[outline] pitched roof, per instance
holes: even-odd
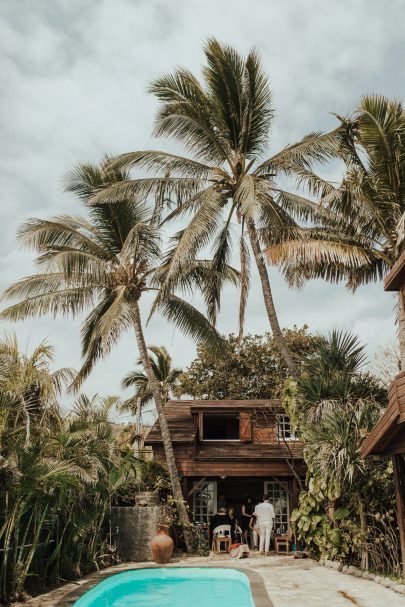
[[[250,400],[171,400],[167,402],[165,408],[172,442],[193,442],[196,436],[197,429],[194,423],[192,412],[208,410],[212,412],[249,410],[261,408],[271,405],[280,405],[280,401],[271,399],[254,399]],[[162,442],[159,423],[157,420],[148,435],[145,443],[149,444]]]

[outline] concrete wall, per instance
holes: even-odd
[[[150,543],[152,539],[156,534],[158,525],[158,521],[162,518],[163,512],[163,506],[159,505],[150,505],[148,506],[122,507],[117,507],[113,509],[113,530],[118,529],[117,534],[118,555],[122,562],[127,562],[132,561],[136,562],[147,561],[151,560]]]

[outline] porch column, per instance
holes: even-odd
[[[397,517],[400,535],[400,539],[402,562],[402,568],[404,578],[405,576],[405,463],[403,455],[397,454],[393,456],[393,462],[394,478],[396,497]]]

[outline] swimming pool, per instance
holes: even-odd
[[[226,568],[193,568],[180,567],[178,568],[155,568],[126,571],[109,577],[87,592],[74,603],[74,607],[254,607],[249,581],[248,577],[242,572]]]

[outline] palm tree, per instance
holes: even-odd
[[[268,318],[279,349],[291,373],[298,377],[299,368],[284,339],[276,313],[270,282],[260,246],[267,243],[267,231],[297,225],[284,207],[290,204],[306,206],[306,199],[280,189],[273,178],[292,174],[313,193],[324,195],[334,190],[329,184],[315,175],[311,169],[312,162],[323,160],[336,150],[334,135],[314,133],[267,159],[270,130],[274,113],[269,85],[257,52],[251,51],[245,59],[232,48],[211,38],[204,48],[206,60],[202,84],[188,69],[177,69],[174,73],[160,78],[151,84],[150,92],[156,96],[160,104],[154,131],[155,135],[173,138],[181,143],[192,156],[188,158],[159,151],[143,151],[124,154],[113,160],[113,167],[132,168],[154,173],[152,177],[144,177],[116,185],[95,195],[94,201],[113,202],[120,199],[123,192],[136,200],[154,192],[160,195],[161,206],[168,200],[178,206],[167,216],[166,221],[182,217],[190,211],[193,217],[185,228],[178,233],[166,280],[175,275],[186,259],[194,258],[198,252],[212,241],[214,265],[220,273],[230,258],[232,247],[232,220],[236,219],[240,226],[239,244],[241,275],[239,322],[241,336],[250,282],[250,261],[249,242],[259,274]],[[207,301],[210,319],[214,322],[219,308],[218,298]],[[222,285],[214,284],[216,293]]]
[[[82,314],[86,309],[90,310],[82,325],[82,350],[84,361],[73,386],[77,388],[89,374],[98,359],[106,357],[124,331],[134,329],[139,353],[154,396],[174,497],[183,529],[187,532],[188,519],[175,462],[160,384],[154,373],[149,357],[144,335],[140,309],[140,300],[150,293],[158,293],[167,273],[167,263],[161,263],[161,233],[153,212],[145,202],[128,202],[125,198],[116,204],[89,205],[88,200],[94,191],[125,179],[125,173],[87,164],[76,167],[68,176],[66,189],[77,194],[85,204],[86,217],[65,215],[46,220],[32,219],[26,222],[19,231],[20,240],[38,252],[37,263],[42,271],[10,286],[5,292],[3,298],[19,301],[2,312],[2,318],[14,321],[49,314],[75,317]],[[171,277],[171,291],[157,299],[154,306],[170,321],[174,322],[183,332],[220,352],[223,339],[201,313],[174,293],[176,289],[186,293],[195,286],[205,285],[205,277],[215,280],[217,274],[209,262],[192,261]],[[237,274],[230,269],[225,269],[220,278],[237,281]]]
[[[134,397],[128,399],[121,404],[120,410],[132,412],[136,417],[136,430],[138,437],[140,436],[141,416],[142,409],[153,400],[153,395],[147,374],[139,370],[135,370],[128,373],[121,382],[123,388],[135,387],[136,389]],[[160,384],[163,401],[166,403],[169,397],[170,393],[182,371],[180,369],[172,367],[172,359],[167,349],[163,346],[151,346],[147,348],[151,353],[149,357],[154,374]],[[139,359],[136,364],[140,366],[143,362]]]
[[[347,287],[354,291],[361,285],[381,280],[399,257],[405,247],[405,113],[401,102],[392,100],[381,95],[367,95],[361,99],[353,115],[349,117],[338,116],[340,127],[335,133],[340,156],[345,164],[345,175],[340,185],[334,188],[306,213],[305,219],[312,221],[311,228],[285,230],[283,234],[273,235],[273,242],[268,251],[269,260],[281,268],[285,277],[291,285],[299,286],[308,279],[321,277],[332,282],[346,281]],[[399,299],[399,331],[402,368],[405,368],[405,321],[401,293]]]
[[[58,397],[66,386],[75,379],[76,373],[73,369],[63,368],[51,372],[48,365],[54,360],[54,347],[45,341],[36,346],[30,355],[21,353],[16,335],[12,333],[5,335],[0,343],[0,408],[1,412],[0,425],[4,428],[19,430],[25,428],[25,448],[30,445],[32,422],[44,423],[45,418],[52,418]]]

